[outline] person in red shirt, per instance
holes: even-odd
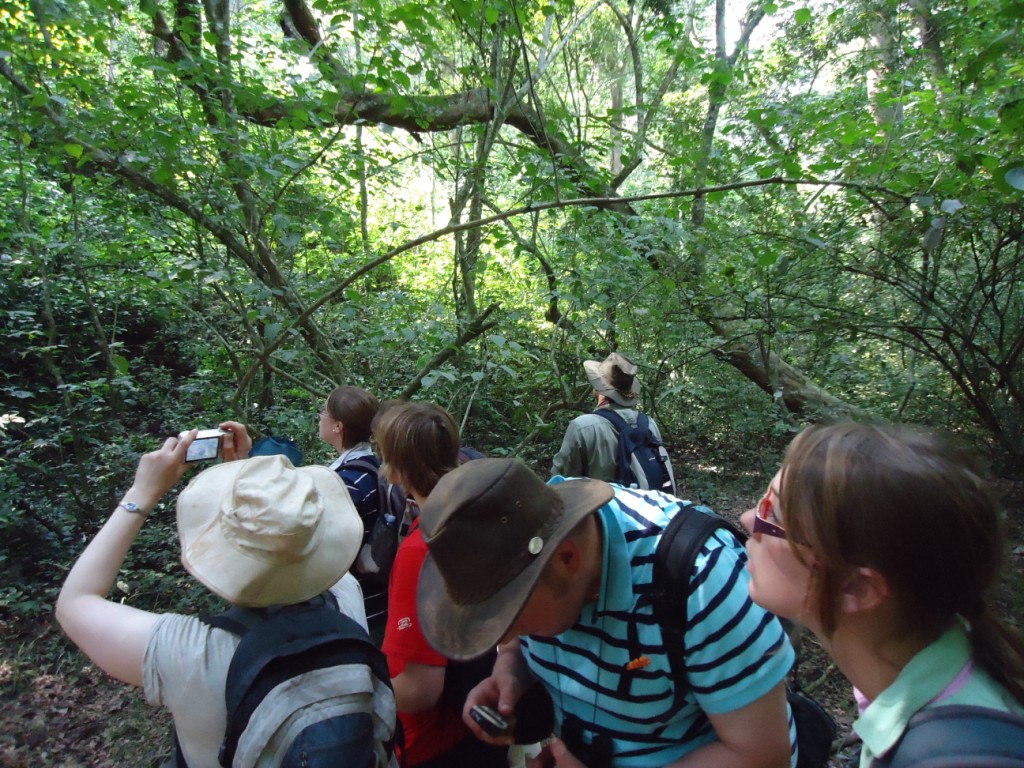
[[[416,598],[420,569],[428,553],[416,520],[398,549],[390,578],[387,622],[382,649],[386,655],[404,735],[404,764],[410,768],[506,768],[507,748],[491,746],[477,739],[461,720],[465,694],[472,685],[474,663],[451,662],[428,643],[419,626]],[[441,477],[458,465],[460,443],[457,426],[448,411],[432,403],[401,403],[388,406],[378,414],[373,430],[383,463],[382,469],[391,482],[402,485],[420,506]],[[479,679],[489,675],[490,659],[480,668]]]

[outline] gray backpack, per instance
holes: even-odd
[[[899,742],[884,757],[873,761],[872,768],[1024,768],[1024,716],[986,707],[963,705],[947,705],[928,708],[913,716]]]
[[[396,738],[401,739],[392,687],[385,657],[357,622],[337,610],[337,603],[331,592],[325,592],[309,601],[294,605],[261,609],[234,608],[217,615],[201,619],[207,624],[241,636],[228,671],[225,688],[227,726],[218,761],[225,768],[248,768],[257,764],[299,768],[381,768],[392,765]],[[186,765],[178,749],[177,766]]]

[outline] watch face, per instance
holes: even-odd
[[[121,502],[120,506],[130,513],[140,513],[141,511],[137,504],[133,502]]]

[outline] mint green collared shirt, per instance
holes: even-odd
[[[971,659],[971,646],[964,623],[960,620],[937,640],[914,656],[900,673],[895,681],[872,702],[853,726],[863,742],[859,768],[869,768],[873,760],[883,755],[897,743],[912,716],[925,707],[958,704],[982,706],[1024,714],[1024,708],[986,672],[975,664],[964,684],[936,703],[931,702],[947,689]]]

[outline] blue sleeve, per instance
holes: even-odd
[[[719,530],[709,540],[698,556],[687,607],[690,625],[686,635],[686,655],[687,671],[692,690],[701,708],[710,715],[731,712],[753,703],[784,679],[795,659],[795,654],[778,619],[751,601],[745,550],[732,540],[731,535]]]

